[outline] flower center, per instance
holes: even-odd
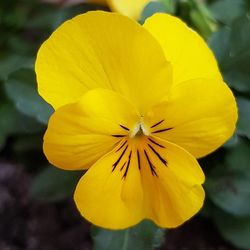
[[[168,163],[166,158],[164,156],[163,151],[165,147],[159,140],[155,135],[165,132],[169,130],[173,129],[173,127],[164,126],[164,119],[158,121],[150,126],[143,121],[143,117],[141,117],[140,121],[131,129],[122,124],[118,125],[123,129],[123,133],[119,134],[114,134],[111,136],[118,138],[118,142],[116,144],[117,148],[114,153],[117,155],[115,160],[112,166],[111,172],[114,172],[117,168],[122,174],[122,180],[125,180],[131,166],[137,166],[140,171],[150,171],[153,177],[158,177],[158,172],[156,166],[163,165],[168,168]]]
[[[142,120],[140,122],[136,124],[136,125],[132,130],[129,136],[131,137],[129,138],[137,137],[141,137],[139,136],[144,135],[149,136],[150,134],[150,133],[146,128]]]

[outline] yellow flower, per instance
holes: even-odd
[[[158,226],[170,228],[178,226],[197,213],[203,204],[204,192],[202,185],[204,181],[204,175],[196,159],[204,156],[217,149],[233,134],[237,117],[237,110],[235,100],[230,90],[223,81],[213,55],[201,37],[177,18],[166,14],[157,14],[149,18],[143,26],[128,18],[117,14],[97,11],[77,16],[61,25],[41,47],[38,53],[36,68],[39,92],[44,99],[56,109],[51,118],[44,139],[44,151],[49,161],[56,166],[67,170],[88,169],[77,185],[74,197],[78,209],[86,219],[99,226],[112,229],[128,228],[145,218],[153,220]]]
[[[151,1],[149,0],[89,0],[89,2],[97,3],[106,4],[110,7],[112,11],[118,12],[122,14],[130,17],[135,19],[139,19],[141,14],[141,13],[146,5]]]

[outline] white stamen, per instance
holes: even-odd
[[[131,138],[135,137],[136,135],[142,132],[144,135],[148,136],[149,134],[149,133],[145,127],[142,121],[140,121],[134,128],[131,132],[130,135]]]
[[[147,130],[143,123],[141,121],[140,125],[142,132],[143,130],[144,135],[149,136],[150,134],[148,130],[147,132]]]

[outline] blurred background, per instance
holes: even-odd
[[[84,173],[63,171],[49,165],[42,152],[42,139],[49,117],[54,110],[42,100],[37,93],[34,69],[34,63],[37,51],[42,42],[64,21],[78,14],[97,9],[110,10],[105,1],[63,0],[0,0],[0,250],[85,250],[89,249],[108,250],[148,250],[152,249],[181,250],[227,250],[250,249],[250,0],[169,0],[149,1],[141,10],[139,22],[143,23],[146,18],[156,12],[170,13],[183,19],[205,39],[215,54],[225,80],[236,96],[239,109],[239,120],[235,134],[221,149],[199,161],[207,176],[205,187],[207,195],[205,206],[194,218],[177,229],[163,230],[156,227],[153,223],[145,221],[131,229],[119,231],[109,231],[94,227],[80,217],[72,200],[72,194],[79,177]]]

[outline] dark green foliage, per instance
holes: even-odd
[[[219,0],[210,5],[210,9],[214,17],[218,21],[224,24],[229,24],[235,20],[238,17],[245,13],[246,9],[247,11],[246,1],[242,0]]]
[[[205,186],[207,193],[207,205],[202,214],[213,220],[222,236],[233,244],[244,249],[250,249],[250,105],[250,0],[212,0],[208,1],[190,0],[160,0],[156,2],[152,2],[147,5],[141,15],[141,24],[148,17],[157,12],[169,13],[180,17],[205,38],[214,52],[225,81],[233,90],[236,97],[239,110],[239,119],[235,134],[220,150],[201,160],[201,164],[206,173],[207,179]],[[83,4],[70,7],[64,7],[42,3],[35,0],[2,0],[0,4],[0,135],[0,156],[6,158],[6,151],[14,159],[19,161],[33,171],[34,177],[31,194],[34,199],[45,201],[58,201],[72,196],[76,184],[83,172],[65,171],[50,167],[43,168],[48,165],[42,154],[42,139],[49,117],[53,112],[52,108],[38,95],[35,77],[34,64],[37,51],[40,45],[51,33],[54,29],[64,21],[78,14],[91,10],[104,8],[99,6]],[[147,250],[154,249],[163,242],[164,231],[147,220],[128,230],[115,231],[93,228],[92,234],[95,250],[130,249]],[[33,154],[41,156],[34,163]]]
[[[250,93],[250,76],[249,72],[250,56],[250,31],[250,18],[248,14],[243,14],[245,15],[239,17],[229,26],[225,26],[220,29],[215,33],[214,33],[210,39],[210,45],[215,54],[217,58],[222,72],[225,80],[231,87],[240,92],[245,93]]]
[[[143,23],[147,18],[151,16],[155,13],[173,13],[174,11],[174,4],[169,1],[164,0],[166,1],[152,2],[150,2],[144,9],[141,15],[140,22]],[[168,2],[168,4],[166,3]]]
[[[250,248],[250,217],[237,217],[219,210],[214,212],[213,217],[214,222],[217,226],[218,229],[224,238],[241,249],[249,250]]]
[[[70,197],[72,197],[76,184],[83,173],[80,171],[66,171],[58,169],[54,167],[50,166],[45,169],[38,175],[34,178],[32,187],[31,191],[31,195],[36,199],[43,201],[56,201],[64,199]]]
[[[149,221],[144,221],[139,224],[129,229],[123,230],[111,231],[113,230],[107,230],[95,227],[92,228],[92,236],[95,243],[94,250],[115,250],[119,249],[126,250],[134,249],[139,250],[150,250],[160,246],[164,239],[164,230],[159,228]]]
[[[39,122],[46,125],[48,122],[48,120],[53,111],[51,107],[40,97],[37,91],[35,75],[33,70],[29,69],[21,69],[16,71],[9,75],[8,79],[5,83],[5,87],[6,93],[9,98],[20,112],[28,116],[35,118]]]

